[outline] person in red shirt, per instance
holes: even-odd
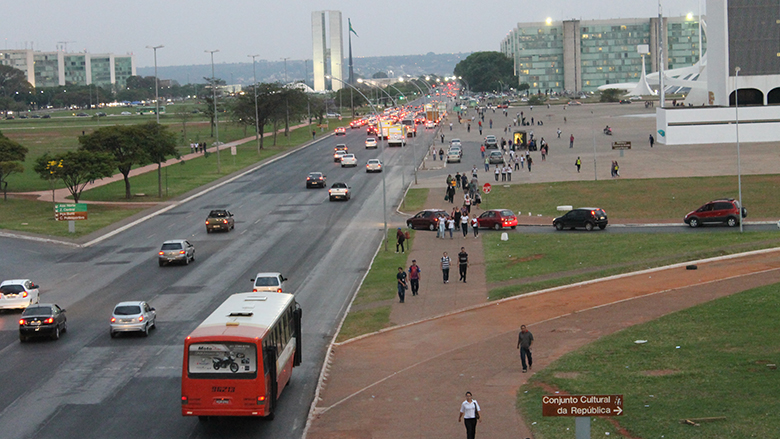
[[[409,274],[409,278],[411,289],[412,295],[414,296],[418,295],[420,275],[421,271],[420,267],[417,265],[416,260],[412,260],[412,263],[408,270]]]

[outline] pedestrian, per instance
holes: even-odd
[[[464,239],[465,238],[466,238],[468,233],[468,229],[469,219],[468,214],[463,214],[465,215],[462,215],[460,220],[461,222],[461,227]]]
[[[611,177],[615,177],[615,161],[613,161],[612,160],[610,169],[611,171]]]
[[[494,170],[495,181],[497,182],[499,181],[500,169],[498,164],[496,164],[495,171]]]
[[[443,216],[439,216],[438,219],[438,236],[436,237],[442,238],[446,237],[445,236],[446,218]]]
[[[615,176],[617,177],[621,176],[619,174],[619,166],[617,161],[615,161],[614,164],[614,168]]]
[[[476,179],[478,175],[478,171],[476,165],[473,165],[471,173],[472,173],[472,178],[475,179]]]
[[[557,130],[557,138],[560,138],[562,132],[559,127]]]
[[[470,133],[470,129],[471,125],[470,123],[467,123],[467,133]]]
[[[575,165],[577,169],[577,172],[580,173],[581,163],[582,165],[580,157],[578,155],[576,162],[575,160]]]
[[[398,267],[397,280],[397,292],[400,302],[400,303],[404,303],[405,295],[405,291],[407,288],[407,277],[404,271],[403,267]]]
[[[480,124],[479,129],[479,134],[482,135],[482,128]]]
[[[467,192],[468,190],[468,178],[465,172],[461,175],[461,187],[463,188],[464,192]]]
[[[654,141],[655,142],[654,138],[652,134],[649,135],[649,141],[651,149],[654,145]]]
[[[465,193],[464,196],[464,206],[468,214],[469,212],[470,214],[471,206],[471,201],[472,201],[471,197],[469,193]]]
[[[453,214],[451,215],[454,219],[455,224],[455,228],[457,231],[460,227],[461,221],[461,210],[459,209],[455,209],[454,207],[453,212]]]
[[[570,148],[573,148],[574,142],[574,137],[572,133],[570,136]]]
[[[444,143],[444,139],[445,137],[443,133],[440,136],[442,145]]]
[[[455,178],[456,188],[460,188],[461,182],[461,176],[459,172],[456,172],[456,176],[453,178]]]
[[[535,118],[531,117],[531,126],[535,125],[534,124],[534,119]]]
[[[412,263],[408,270],[409,274],[409,282],[411,286],[411,291],[413,296],[417,296],[419,289],[419,283],[421,270],[419,266],[416,264],[416,260],[412,260]]]
[[[485,157],[485,153],[486,149],[484,144],[482,144],[480,148],[481,156],[483,158]]]
[[[485,157],[484,162],[485,170],[486,172],[489,171],[489,157]]]
[[[439,151],[439,156],[440,160],[444,161],[444,152],[442,148],[440,148]],[[442,138],[443,140],[443,135]]]
[[[518,337],[517,347],[520,351],[521,362],[523,373],[526,373],[528,368],[532,368],[532,358],[531,349],[534,339],[532,333],[528,331],[526,325],[521,325],[521,330]]]
[[[448,187],[447,192],[447,196],[450,202],[450,203],[454,203],[454,196],[456,191],[455,187],[451,185],[451,186]]]
[[[490,119],[489,122],[489,128],[492,129],[493,123],[492,119]]]
[[[437,153],[435,146],[432,145],[431,148],[431,153],[433,157],[433,161],[436,161]]]
[[[442,271],[443,277],[443,283],[447,284],[449,281],[450,259],[446,251],[445,253],[444,251],[442,259],[441,257],[440,267]]]
[[[513,171],[511,165],[508,165],[506,168],[507,177],[507,181],[511,181],[512,179],[512,175]],[[516,158],[515,159],[516,161]]]
[[[478,220],[476,216],[476,214],[471,220],[471,224],[473,232],[475,238],[477,238],[479,234],[479,230]]]
[[[514,170],[519,170],[520,164],[520,157],[517,156],[519,155],[515,155],[513,159],[514,166]]]
[[[459,281],[466,283],[466,279],[468,264],[469,266],[468,254],[465,250],[465,247],[461,247],[461,251],[458,255],[459,267],[459,274],[460,276]]]
[[[528,171],[531,172],[532,163],[533,163],[532,157],[528,156],[527,161],[527,163]]]
[[[465,392],[466,400],[461,405],[458,423],[463,420],[467,433],[467,439],[475,439],[477,422],[481,422],[481,409],[476,400],[474,400],[471,392]]]
[[[564,116],[564,122],[566,125],[567,121],[567,117],[565,116]],[[564,108],[565,109],[566,109],[565,105]]]
[[[449,126],[451,132],[453,129],[453,125],[450,121]]]
[[[447,227],[449,231],[450,238],[453,239],[453,235],[455,227],[455,221],[454,219],[451,215],[447,220]]]
[[[400,246],[401,253],[405,253],[404,246],[405,238],[406,240],[405,235],[400,227],[398,227],[396,237],[397,241],[396,248],[396,252],[397,254]]]
[[[316,130],[312,130],[312,140],[315,140],[316,136]]]

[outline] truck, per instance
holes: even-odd
[[[409,137],[415,137],[416,135],[416,128],[414,119],[411,117],[402,120],[402,124],[403,124],[406,130],[406,136]]]
[[[406,127],[401,124],[396,124],[388,127],[388,147],[397,146],[401,147],[405,146],[406,142]]]
[[[439,111],[438,107],[436,105],[432,104],[426,104],[425,107],[426,120],[431,121],[438,123],[440,118]]]

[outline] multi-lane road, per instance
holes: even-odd
[[[0,438],[111,438],[301,437],[329,341],[348,304],[359,285],[383,236],[383,174],[366,174],[365,161],[383,155],[389,219],[413,173],[413,155],[419,160],[433,132],[424,130],[404,148],[365,150],[365,129],[348,130],[346,136],[331,136],[311,145],[89,247],[81,248],[0,237],[0,279],[30,278],[40,285],[42,302],[54,302],[67,309],[68,331],[59,341],[18,342],[18,312],[2,312],[0,322]],[[258,271],[282,271],[303,310],[303,364],[293,372],[292,385],[280,398],[275,420],[229,419],[205,422],[180,415],[180,384],[183,338],[231,293],[251,291],[251,280]],[[124,300],[147,300],[157,309],[158,324],[149,337],[109,337],[108,324],[113,305]],[[196,262],[187,266],[157,266],[156,253],[164,239],[186,238],[196,246]],[[352,186],[352,199],[347,202],[328,202],[327,189],[305,189],[305,178],[309,171],[324,171],[329,185],[340,180]],[[207,234],[204,222],[209,209],[228,208],[236,217],[235,231]],[[334,145],[345,142],[360,162],[356,168],[341,168],[332,158]]]

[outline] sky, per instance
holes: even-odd
[[[554,21],[574,19],[645,18],[658,15],[657,0],[552,0],[529,2],[514,0],[462,0],[373,2],[365,0],[275,0],[120,0],[38,0],[4,1],[1,49],[32,49],[52,52],[63,46],[70,52],[135,54],[137,67],[154,66],[153,51],[145,47],[163,45],[157,54],[158,66],[210,64],[211,59],[206,50],[219,50],[214,56],[214,63],[252,62],[248,55],[259,55],[258,60],[312,59],[311,11],[338,10],[342,12],[345,57],[347,53],[347,18],[351,19],[353,28],[360,37],[353,37],[353,56],[382,56],[483,51],[498,51],[502,39],[520,22],[540,22],[550,18]],[[697,15],[701,0],[661,0],[664,16],[681,16],[691,12]]]

